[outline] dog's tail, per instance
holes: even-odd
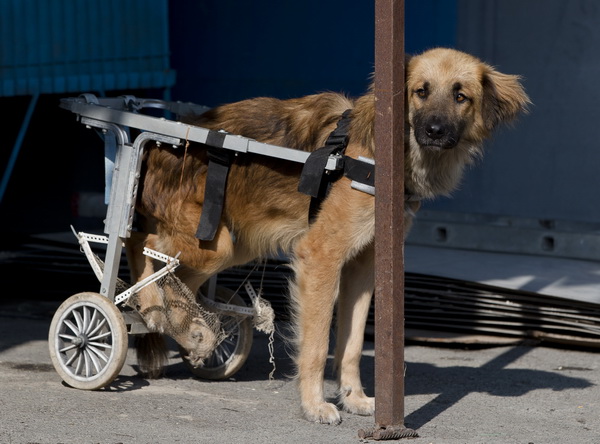
[[[146,377],[152,379],[159,378],[162,374],[164,368],[168,360],[168,349],[163,336],[158,333],[150,333],[140,336],[136,336],[135,345],[138,363],[141,373]]]

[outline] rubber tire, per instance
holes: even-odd
[[[89,292],[84,292],[73,295],[62,303],[53,317],[49,332],[49,352],[54,367],[65,383],[74,388],[84,390],[96,390],[104,387],[111,383],[119,374],[126,360],[128,349],[128,341],[127,328],[121,313],[111,300],[97,293]],[[81,326],[81,322],[86,323],[84,317],[88,316],[93,323],[83,327],[85,331],[95,333],[101,322],[106,321],[101,327],[102,337],[95,336],[95,341],[88,344],[85,335],[78,334],[74,337],[75,332],[71,326],[77,325],[78,330]],[[85,356],[102,357],[98,360],[99,366],[89,373],[84,373],[84,369],[70,364],[69,359],[76,363],[85,363]],[[76,339],[84,337],[84,343],[78,347],[78,353],[73,353],[73,349],[64,351],[69,344],[68,340],[60,335],[68,335]]]
[[[216,349],[211,357],[207,359],[204,366],[198,367],[194,367],[185,357],[188,353],[180,346],[180,351],[183,361],[190,371],[196,376],[203,379],[214,380],[223,380],[231,377],[241,369],[250,354],[253,340],[253,329],[251,317],[246,317],[237,326],[238,330],[237,334],[233,338],[230,336],[223,341]],[[232,290],[224,287],[217,287],[215,297],[218,302],[228,303],[233,305],[246,306],[244,300],[237,294],[234,295]],[[228,353],[227,359],[222,362],[216,362],[219,358],[219,353]],[[232,316],[221,315],[221,322],[226,322],[232,319]]]

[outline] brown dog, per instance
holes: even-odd
[[[375,401],[364,394],[359,372],[364,330],[373,291],[374,197],[350,187],[350,179],[342,177],[334,183],[314,219],[309,223],[309,197],[297,191],[302,164],[246,153],[235,158],[228,177],[222,217],[213,241],[198,241],[195,234],[203,206],[207,165],[206,146],[191,146],[187,150],[157,147],[148,150],[138,209],[150,221],[155,233],[146,238],[146,246],[170,255],[181,252],[179,259],[186,267],[182,280],[195,292],[211,276],[227,268],[284,250],[290,254],[295,279],[289,288],[294,306],[297,374],[303,411],[308,420],[337,425],[341,420],[337,406],[325,401],[323,387],[331,320],[337,303],[336,363],[338,375],[340,404],[348,413],[373,414]],[[452,49],[432,49],[410,59],[407,69],[407,136],[405,146],[395,148],[405,150],[405,188],[412,197],[405,212],[405,223],[407,228],[420,200],[448,194],[456,188],[465,166],[482,154],[482,143],[499,124],[513,120],[520,113],[526,111],[529,100],[517,76],[501,74],[472,56]],[[370,92],[354,101],[338,94],[326,93],[288,100],[257,98],[215,108],[197,119],[194,125],[239,135],[276,145],[312,151],[322,146],[345,110],[352,109],[346,156],[374,158],[373,124],[374,120],[374,94]],[[151,286],[141,291],[135,302],[150,329],[162,332],[166,321],[164,312],[148,309],[163,304],[160,294]],[[211,338],[197,329],[178,341],[187,349],[191,360],[201,364],[203,348]],[[154,271],[151,261],[138,261],[133,264],[134,275],[142,278]]]

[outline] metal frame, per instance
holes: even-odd
[[[167,119],[140,114],[141,109],[158,108],[177,115],[193,113],[200,114],[208,108],[189,103],[170,102],[153,99],[138,99],[132,96],[125,96],[117,98],[98,98],[91,94],[84,94],[77,98],[62,99],[60,106],[78,115],[81,123],[100,130],[105,134],[110,132],[114,137],[117,147],[110,187],[110,197],[104,231],[108,235],[104,271],[101,278],[100,294],[115,301],[115,288],[124,239],[129,238],[131,233],[143,151],[146,144],[151,141],[172,145],[174,149],[188,142],[206,143],[212,130]],[[253,153],[300,163],[304,163],[310,154],[304,151],[262,143],[245,137],[225,133],[222,148],[241,153]],[[331,155],[325,169],[334,170],[339,169],[341,156]],[[141,133],[131,142],[129,128],[139,129]],[[108,152],[113,141],[105,136],[106,151]]]
[[[168,115],[203,114],[208,108],[190,103],[171,102],[154,99],[139,99],[132,96],[124,96],[116,98],[98,98],[92,94],[84,94],[79,97],[62,99],[59,106],[76,114],[80,122],[88,127],[100,130],[104,134],[105,154],[108,161],[107,184],[108,207],[104,230],[107,236],[100,236],[74,232],[100,282],[100,294],[108,298],[116,304],[122,303],[136,291],[175,269],[179,264],[177,259],[147,249],[143,253],[162,260],[166,265],[148,278],[116,296],[119,266],[125,239],[130,237],[133,226],[134,211],[140,176],[141,160],[145,145],[149,142],[172,145],[174,150],[190,141],[209,145],[211,130],[169,119],[139,113],[144,109],[152,108],[162,110]],[[222,135],[219,147],[241,153],[252,153],[300,163],[304,163],[311,153],[305,151],[262,143],[252,139],[219,131]],[[214,300],[215,276],[209,283],[209,294],[205,301],[223,312],[235,312],[240,315],[253,316],[255,310],[220,303]],[[106,244],[103,271],[97,266],[88,241]],[[145,332],[145,327],[139,318],[124,312],[127,324],[132,324],[132,331]],[[337,170],[342,168],[342,155],[329,155],[325,170]],[[369,194],[375,193],[373,187],[363,187],[354,181],[351,186]],[[247,283],[245,288],[253,303],[256,298],[251,283]],[[141,131],[132,142],[130,136],[131,127]],[[372,164],[372,159],[360,158],[361,161]]]
[[[87,94],[77,98],[62,99],[60,106],[82,117],[82,123],[101,128],[105,125],[116,124],[122,127],[136,128],[142,131],[147,131],[157,136],[178,139],[172,143],[175,147],[185,142],[194,142],[207,144],[209,134],[214,131],[205,128],[176,121],[136,113],[145,108],[161,108],[170,112],[181,111],[187,108],[191,110],[205,108],[198,105],[190,104],[183,107],[181,103],[156,100],[137,99],[130,96],[114,99],[97,99],[94,95]],[[224,133],[223,148],[242,153],[253,153],[300,163],[304,163],[311,153],[305,151],[268,144],[234,134]],[[336,170],[340,168],[339,162],[340,156],[331,156],[325,169],[330,170]],[[121,147],[128,142],[125,137],[118,143]]]

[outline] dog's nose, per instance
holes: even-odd
[[[446,131],[446,130],[445,126],[440,123],[436,122],[432,122],[428,124],[427,125],[425,129],[427,135],[432,139],[436,139],[436,140],[441,138],[445,135]]]

